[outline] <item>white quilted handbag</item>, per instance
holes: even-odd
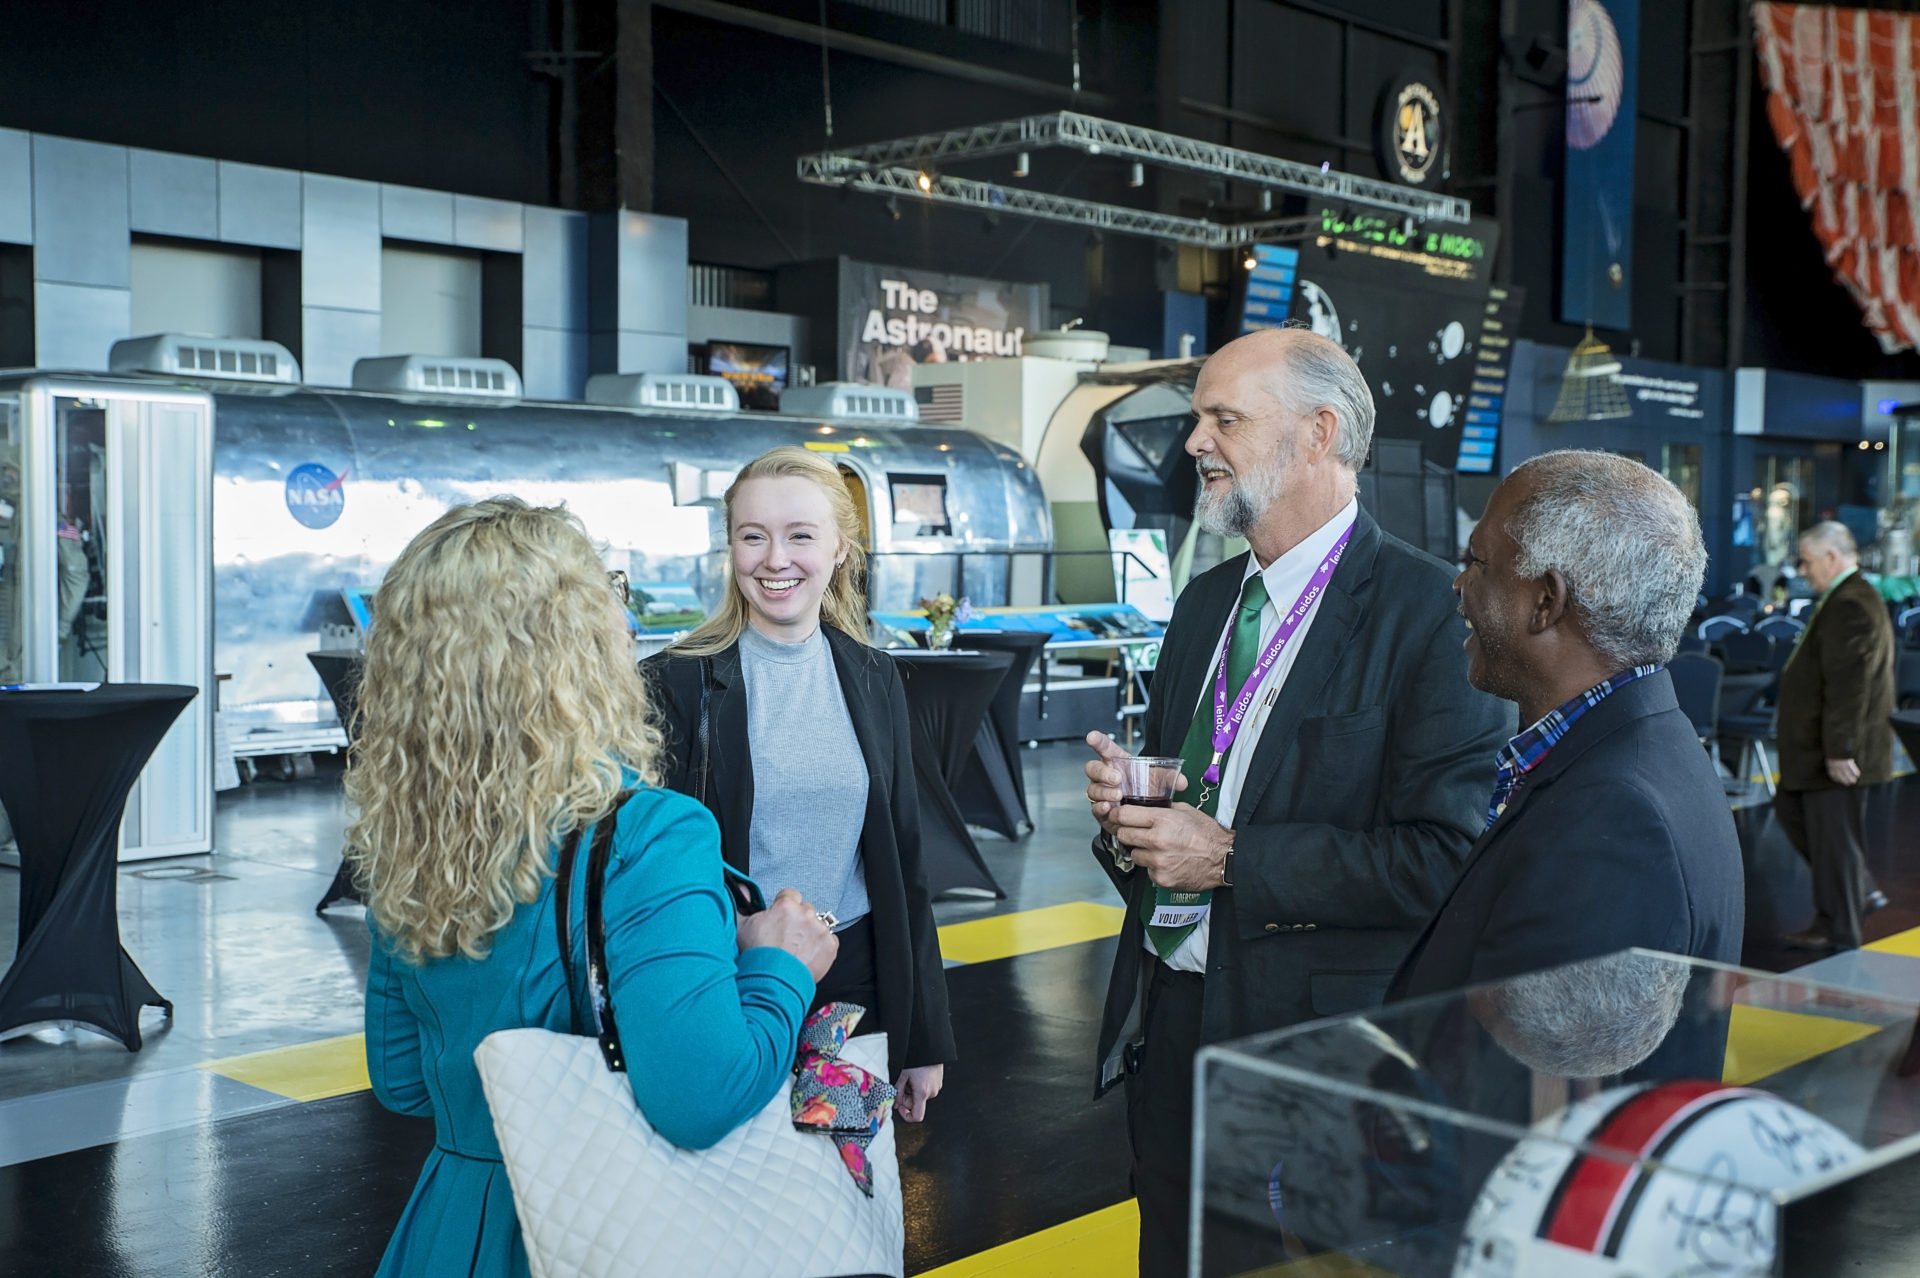
[[[830,1278],[903,1274],[903,1209],[893,1122],[884,1122],[866,1149],[874,1193],[863,1194],[827,1135],[795,1130],[789,1081],[749,1120],[707,1151],[683,1150],[659,1134],[640,1112],[627,1077],[609,1066],[624,1059],[603,977],[606,970],[600,895],[614,822],[611,814],[597,823],[587,877],[588,991],[599,1029],[598,1038],[531,1028],[496,1031],[481,1042],[474,1055],[501,1147],[534,1278],[621,1278],[628,1275],[670,1275],[674,1278]],[[564,845],[555,890],[559,942],[571,985],[571,946],[565,937],[571,869],[579,837],[577,831]],[[889,1077],[885,1034],[848,1039],[838,1056],[884,1079]]]
[[[885,1123],[867,1150],[874,1177],[871,1200],[856,1186],[828,1138],[795,1130],[786,1086],[749,1121],[705,1152],[678,1148],[657,1133],[639,1112],[626,1076],[608,1071],[595,1038],[518,1028],[488,1035],[475,1055],[505,1160],[534,1278],[614,1278],[626,1275],[799,1278],[854,1274],[903,1275],[902,1198],[892,1122]],[[887,1078],[886,1035],[874,1034],[848,1040],[841,1057]]]

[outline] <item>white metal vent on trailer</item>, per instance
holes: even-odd
[[[294,385],[300,383],[300,367],[287,348],[276,342],[257,339],[216,338],[186,334],[162,333],[120,340],[111,347],[108,364],[113,372],[146,373]]]
[[[636,374],[595,374],[588,379],[585,389],[586,402],[616,407],[657,409],[666,408],[722,413],[738,412],[740,408],[737,390],[727,379],[711,375],[640,373]]]
[[[500,359],[412,354],[364,358],[355,362],[352,374],[353,389],[407,395],[423,395],[517,401],[523,392],[519,375],[509,363]]]
[[[791,387],[781,393],[780,412],[784,414],[841,419],[884,421],[896,423],[918,421],[918,409],[913,391],[847,382],[831,382],[808,387]]]

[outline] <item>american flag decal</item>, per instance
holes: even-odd
[[[920,422],[943,424],[961,424],[964,415],[963,386],[957,383],[915,387]]]

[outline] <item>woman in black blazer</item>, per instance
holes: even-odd
[[[840,949],[815,1002],[854,1001],[870,1010],[860,1030],[885,1030],[898,1079],[900,1116],[917,1122],[944,1082],[944,1064],[955,1056],[942,963],[921,856],[920,829],[904,691],[891,657],[870,647],[858,576],[863,569],[859,516],[835,466],[802,448],[776,448],[744,468],[726,494],[729,549],[724,597],[710,618],[684,640],[643,663],[668,737],[659,764],[666,786],[701,799],[719,821],[725,861],[757,880],[768,897],[789,886],[836,915]]]

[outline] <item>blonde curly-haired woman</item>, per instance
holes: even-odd
[[[358,813],[348,832],[349,853],[367,896],[374,939],[366,1000],[367,1059],[376,1097],[392,1111],[435,1118],[438,1138],[378,1270],[381,1275],[526,1275],[530,1270],[472,1052],[495,1029],[535,1026],[568,1033],[584,994],[569,989],[557,940],[553,880],[560,840],[607,817],[619,793],[633,791],[618,813],[603,902],[610,993],[626,1015],[620,1027],[637,1104],[657,1130],[683,1147],[709,1147],[763,1106],[788,1076],[803,1015],[838,945],[798,893],[783,893],[767,911],[737,920],[724,879],[716,825],[700,804],[657,786],[660,743],[623,621],[592,543],[569,513],[498,497],[450,511],[410,542],[381,584],[358,703],[361,724],[345,785]],[[579,855],[569,900],[574,968],[585,970],[585,855]]]

